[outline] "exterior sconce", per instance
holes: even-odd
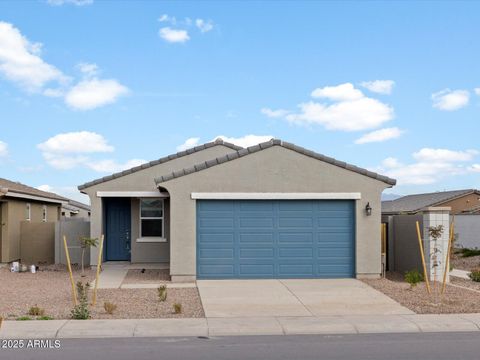
[[[371,216],[372,212],[372,209],[369,203],[370,202],[368,202],[365,208],[365,211],[367,216]]]

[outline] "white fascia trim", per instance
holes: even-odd
[[[169,194],[165,192],[152,191],[97,191],[96,196],[99,197],[128,197],[147,198],[151,197],[152,198],[156,198],[169,197]]]
[[[361,200],[361,192],[343,193],[205,193],[191,192],[191,199],[207,199],[230,200],[318,200]]]
[[[30,195],[8,191],[4,196],[17,198],[33,200],[44,202],[60,204],[68,204],[68,202],[66,201],[59,200],[38,196]]]

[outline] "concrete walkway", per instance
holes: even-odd
[[[53,338],[96,338],[127,337],[172,337],[181,336],[206,337],[240,335],[283,335],[306,334],[352,334],[375,333],[399,333],[480,331],[480,314],[463,314],[449,315],[387,315],[367,316],[363,315],[287,317],[283,316],[273,317],[215,318],[157,319],[105,320],[70,320],[32,321],[4,321],[0,333],[0,338],[38,339]]]
[[[457,269],[453,269],[449,274],[451,276],[458,277],[464,279],[470,280],[469,276],[470,272],[470,271],[461,270]]]
[[[289,280],[198,280],[197,284],[207,318],[261,317],[310,316],[343,315],[386,315],[413,314],[413,312],[377,290],[356,279],[297,279]]]

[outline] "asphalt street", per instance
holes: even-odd
[[[349,335],[255,336],[204,338],[137,338],[87,339],[69,339],[61,340],[59,349],[0,349],[0,360],[20,360],[24,359],[47,360],[65,359],[74,360],[92,359],[97,360],[150,360],[154,359],[183,360],[213,360],[217,359],[240,360],[259,359],[263,360],[278,359],[298,359],[307,360],[311,359],[374,360],[478,360],[480,352],[480,333],[442,333]]]

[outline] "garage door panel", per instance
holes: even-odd
[[[278,243],[283,245],[290,244],[294,245],[295,246],[299,244],[311,244],[313,243],[314,233],[310,233],[286,232],[283,231],[278,234]]]
[[[256,247],[252,248],[241,248],[240,251],[239,256],[240,260],[247,259],[254,259],[258,258],[271,259],[275,256],[275,249],[271,248]]]
[[[234,235],[230,233],[226,234],[222,232],[218,233],[203,233],[198,235],[198,241],[202,244],[207,244],[212,243],[217,244],[222,243],[232,245],[234,244]]]
[[[354,201],[311,200],[285,201],[224,200],[220,201],[197,200],[197,278],[329,278],[354,276],[354,260],[355,256],[354,237]],[[214,214],[219,213],[221,209],[227,209],[221,217],[215,218]]]
[[[271,217],[246,217],[240,216],[239,219],[239,226],[242,228],[272,228],[274,224],[274,219]]]
[[[249,276],[262,277],[266,276],[273,277],[274,275],[274,265],[272,264],[240,264],[239,269],[239,274],[240,276],[244,276],[248,275]]]

